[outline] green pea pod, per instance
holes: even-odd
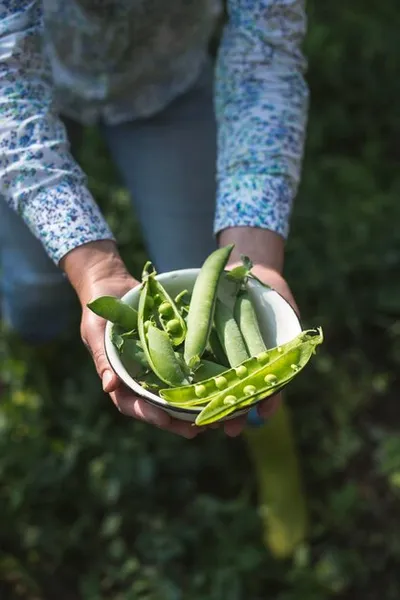
[[[245,361],[249,356],[242,334],[236,322],[232,311],[217,298],[215,310],[215,325],[218,336],[229,362],[231,367],[235,367]]]
[[[229,367],[230,365],[223,348],[221,344],[216,330],[214,325],[213,325],[210,332],[208,343],[206,348],[214,358],[217,363]]]
[[[233,248],[232,244],[215,251],[209,255],[202,265],[194,286],[187,319],[187,332],[184,347],[184,354],[185,362],[190,366],[197,357],[201,357],[207,345],[208,340],[213,321],[218,284],[222,273],[226,265]]]
[[[178,346],[184,341],[187,329],[186,323],[181,312],[164,287],[155,277],[156,273],[154,269],[150,272],[152,265],[148,262],[145,266],[142,277],[143,282],[147,282],[148,287],[147,296],[147,300],[148,308],[153,311],[154,318],[161,326],[168,335],[173,345]]]
[[[158,378],[165,383],[171,386],[178,386],[189,382],[176,357],[170,340],[166,332],[157,328],[150,323],[147,330],[147,347],[149,363],[153,371]]]
[[[145,355],[150,367],[157,377],[166,384],[173,387],[187,384],[189,381],[186,377],[176,356],[170,338],[166,332],[157,328],[152,321],[152,303],[148,303],[148,298],[150,278],[146,278],[142,284],[139,300],[138,315],[138,328],[139,338],[143,348]]]
[[[272,363],[268,363],[257,372],[240,382],[216,395],[196,418],[196,425],[207,425],[224,418],[235,411],[251,405],[255,402],[276,392],[276,389],[291,381],[306,365],[315,351],[316,346],[322,342],[322,334],[315,336],[284,353]]]
[[[322,342],[322,329],[312,329],[303,331],[288,342],[248,359],[234,368],[229,368],[220,374],[218,378],[212,377],[201,381],[201,387],[197,384],[193,384],[176,388],[164,389],[160,390],[160,396],[172,404],[185,402],[189,404],[196,401],[200,398],[206,398],[210,400],[223,389],[227,389],[240,382],[251,383],[250,379],[259,372],[266,365],[272,366],[275,361],[290,350],[310,340],[316,339],[316,344]]]
[[[238,294],[235,305],[234,312],[235,319],[242,334],[249,355],[254,356],[266,350],[266,346],[261,334],[256,314],[249,294],[247,290],[243,290]]]
[[[137,325],[138,314],[137,311],[127,304],[116,297],[110,296],[102,296],[87,304],[88,308],[97,315],[109,321],[118,325],[127,331],[136,329]]]
[[[193,375],[193,382],[201,382],[202,380],[217,376],[221,374],[226,371],[226,367],[217,363],[208,360],[202,359],[200,365],[196,370]]]

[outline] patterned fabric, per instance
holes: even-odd
[[[0,0],[0,194],[22,217],[56,263],[70,250],[90,241],[113,237],[87,187],[85,176],[70,154],[65,130],[57,115],[62,114],[88,125],[102,120],[111,125],[155,114],[194,85],[206,61],[208,43],[223,8],[217,0],[99,0]],[[228,0],[228,22],[224,30],[216,66],[215,103],[218,128],[218,152],[215,233],[227,227],[246,225],[271,229],[287,237],[292,203],[299,183],[307,113],[307,88],[303,78],[305,63],[301,50],[306,24],[304,0]]]

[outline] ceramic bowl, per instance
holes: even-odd
[[[248,287],[257,316],[261,332],[267,347],[271,348],[289,341],[299,334],[302,330],[300,322],[295,312],[285,299],[277,292],[264,286],[255,280],[249,280]],[[190,422],[194,422],[201,409],[189,409],[178,407],[174,407],[152,392],[142,387],[127,370],[116,348],[111,340],[112,324],[108,321],[105,330],[105,349],[110,365],[118,376],[128,388],[138,396],[164,410],[174,418]],[[191,293],[200,269],[186,269],[159,274],[156,277],[173,298],[182,290],[187,290]],[[122,300],[137,309],[138,305],[141,286],[137,286],[125,294]],[[229,415],[228,419],[247,413],[250,408],[246,408]]]

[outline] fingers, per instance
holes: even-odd
[[[114,391],[120,386],[120,380],[110,366],[105,353],[104,344],[104,340],[105,320],[100,318],[93,314],[85,311],[82,319],[81,332],[82,340],[92,356],[95,366],[97,372],[102,381],[102,385],[104,392],[109,393]]]
[[[117,390],[111,393],[110,396],[114,403],[122,414],[153,425],[159,428],[181,436],[187,439],[192,439],[200,433],[201,429],[195,426],[190,423],[171,418],[165,411],[156,407],[142,399],[133,395],[125,386],[120,386]]]
[[[261,418],[265,420],[271,418],[279,406],[282,401],[282,394],[278,394],[262,402],[258,406],[258,412]]]
[[[272,417],[279,406],[282,399],[281,394],[277,395],[267,399],[259,404],[257,408],[259,416],[265,421]],[[224,422],[224,432],[230,437],[236,437],[242,433],[247,424],[247,415],[246,415]]]

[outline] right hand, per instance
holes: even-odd
[[[61,266],[67,274],[79,298],[82,307],[81,334],[82,339],[92,356],[98,374],[102,382],[103,390],[109,394],[114,404],[122,414],[150,423],[160,428],[190,439],[194,438],[202,429],[183,421],[172,418],[163,410],[156,407],[137,396],[124,385],[112,369],[107,359],[104,348],[104,332],[106,321],[87,308],[87,304],[96,298],[103,295],[110,295],[121,297],[129,290],[139,284],[127,271],[117,251],[115,244],[110,241],[91,242],[72,250],[63,258]]]

